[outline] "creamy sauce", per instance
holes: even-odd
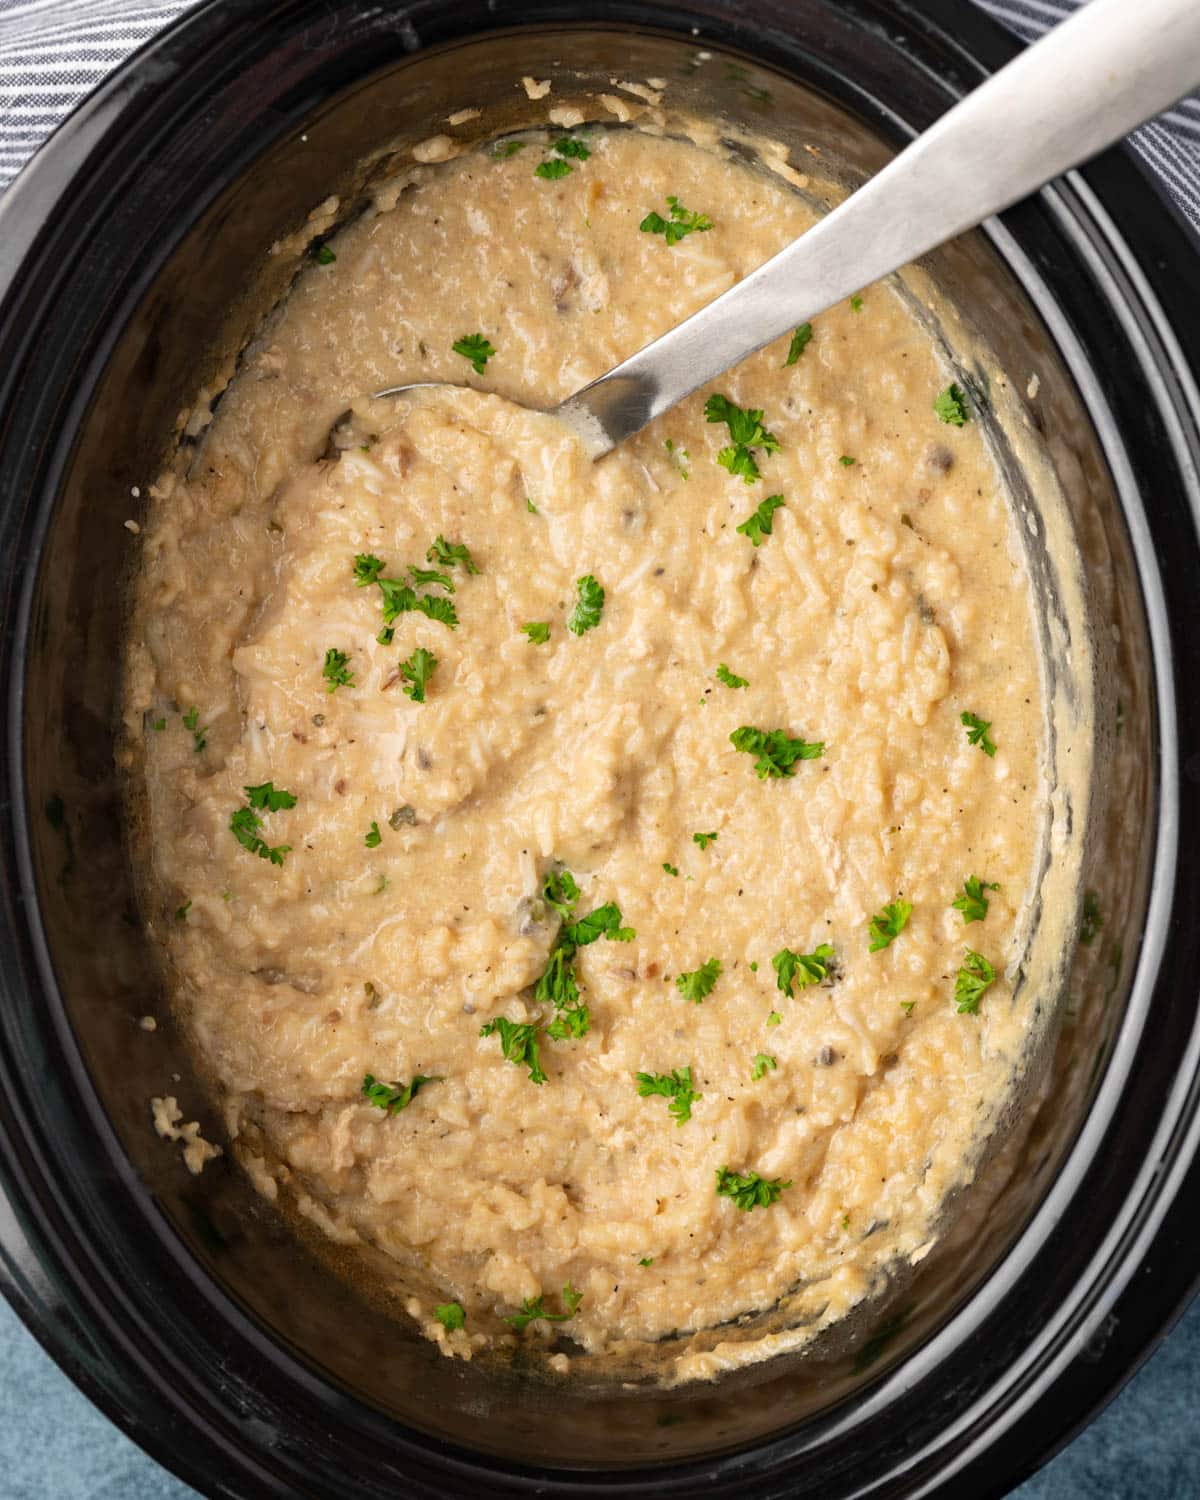
[[[1011,986],[1048,814],[1041,766],[1043,709],[1027,579],[1004,493],[975,421],[948,426],[933,407],[953,377],[900,294],[883,284],[814,321],[812,339],[790,366],[788,339],[768,348],[592,467],[560,424],[521,409],[552,405],[730,286],[812,222],[812,211],[777,181],[686,143],[616,129],[588,134],[589,155],[556,181],[534,176],[548,145],[419,166],[307,271],[251,350],[184,473],[160,480],[145,530],[129,656],[128,718],[152,864],[148,915],[169,957],[174,999],[220,1093],[234,1150],[265,1193],[286,1183],[294,1206],[340,1243],[372,1246],[419,1280],[402,1305],[449,1354],[565,1335],[591,1353],[627,1348],[776,1307],[808,1338],[877,1290],[886,1267],[927,1254],[949,1190],[971,1179],[981,1145],[1011,1097],[1034,1020],[1028,987]],[[591,1026],[580,1039],[548,1036],[555,1007],[533,998],[560,928],[542,883],[565,867],[580,886],[574,919],[612,902],[635,935],[581,945],[573,962]],[[718,462],[731,433],[703,412],[713,391],[761,413],[779,448],[751,450],[761,476],[750,484]],[[458,628],[409,608],[382,642],[384,591],[353,575],[356,555],[454,609]],[[741,727],[783,731],[824,750],[765,780],[729,737]],[[231,816],[266,782],[296,798],[241,830],[287,852],[274,864],[232,833]],[[540,1085],[480,1029],[497,1018],[539,1027]],[[673,244],[638,225],[673,194],[713,223]],[[823,979],[782,992],[772,958],[828,946]],[[956,978],[972,949],[997,973],[974,1014],[956,1009]],[[774,1182],[771,1203],[746,1210],[716,1190],[721,1169]],[[690,1068],[690,1119],[637,1080]],[[363,1096],[365,1074],[390,1085],[433,1078],[392,1114]],[[372,403],[358,393],[417,379],[475,386]],[[952,904],[970,875],[990,883],[986,918],[969,924]],[[890,944],[871,952],[869,921],[897,901],[912,912]],[[604,589],[598,624],[572,633],[579,578]],[[674,1344],[669,1377],[711,1375],[719,1361]],[[582,1293],[570,1321],[505,1324],[529,1298],[560,1314]],[[420,703],[400,669],[420,648],[437,658]],[[495,349],[479,375],[451,344],[476,331]],[[436,537],[466,547],[479,572],[426,559]],[[783,496],[758,544],[736,529],[770,495]],[[677,982],[715,958],[721,971],[699,1004]],[[969,742],[963,712],[990,722],[995,755]],[[749,1327],[743,1342],[761,1358],[790,1340]],[[453,1299],[466,1310],[465,1330],[446,1330],[431,1309]],[[413,581],[410,568],[441,570],[453,586]]]

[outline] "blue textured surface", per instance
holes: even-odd
[[[0,1497],[4,1500],[42,1500],[52,1494],[75,1500],[194,1500],[195,1492],[165,1472],[111,1425],[54,1366],[4,1303],[0,1301]],[[1200,1300],[1114,1403],[1063,1453],[1013,1494],[1012,1500],[1196,1500],[1200,1495]]]

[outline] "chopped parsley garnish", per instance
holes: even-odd
[[[541,621],[534,621],[523,624],[520,628],[532,644],[543,644],[549,641],[550,635],[550,623]]]
[[[605,601],[605,592],[594,576],[587,574],[577,580],[577,602],[567,622],[567,627],[575,636],[580,636],[600,623]]]
[[[906,1017],[911,1017],[915,1007],[916,1001],[902,1001],[899,1006],[905,1013]]]
[[[969,711],[964,711],[960,716],[960,721],[967,731],[968,744],[979,746],[990,758],[995,756],[997,747],[991,739],[989,732],[992,726],[992,721],[985,721]]]
[[[653,1257],[643,1257],[638,1260],[639,1267],[648,1267],[653,1264]]]
[[[290,851],[291,845],[269,846],[257,831],[263,826],[261,820],[250,808],[239,808],[231,815],[230,828],[243,847],[276,865],[282,866],[285,855]]]
[[[379,1081],[368,1072],[364,1077],[361,1092],[370,1104],[383,1110],[391,1116],[407,1108],[424,1084],[442,1080],[439,1075],[427,1076],[418,1074],[407,1084],[397,1082],[390,1085]]]
[[[377,821],[373,820],[364,839],[365,846],[370,849],[378,848],[382,841],[381,833]]]
[[[206,745],[207,727],[199,726],[199,710],[194,705],[183,717],[183,723],[186,729],[193,734],[194,749],[197,753],[203,751]]]
[[[562,1298],[566,1312],[555,1314],[545,1311],[543,1295],[533,1299],[528,1298],[524,1299],[521,1311],[504,1319],[519,1333],[524,1332],[531,1321],[542,1320],[549,1322],[558,1322],[570,1320],[574,1315],[582,1299],[582,1294],[575,1291],[569,1282],[563,1287]]]
[[[676,1121],[677,1126],[681,1126],[691,1118],[691,1106],[703,1096],[693,1090],[690,1065],[668,1073],[656,1074],[641,1071],[636,1074],[639,1097],[663,1096],[669,1099],[668,1112]]]
[[[458,619],[453,603],[447,599],[427,595],[416,598],[414,609],[430,618],[444,624],[453,629],[457,627]]]
[[[438,658],[424,648],[417,648],[409,658],[400,664],[399,675],[406,684],[402,691],[416,703],[425,703],[425,691],[430,679],[438,664]]]
[[[798,327],[792,334],[784,367],[790,366],[797,363],[813,336],[812,323],[806,322]]]
[[[1100,910],[1098,893],[1094,890],[1090,889],[1085,892],[1083,904],[1079,940],[1084,946],[1091,946],[1099,932],[1105,926]]]
[[[942,422],[961,428],[969,418],[969,411],[964,392],[958,384],[952,383],[937,396],[933,404],[935,412]]]
[[[731,671],[725,664],[721,662],[716,671],[715,676],[722,684],[732,689],[740,689],[749,686],[748,679],[739,676]]]
[[[678,448],[671,438],[667,438],[664,443],[665,450],[669,458],[685,481],[689,479],[689,470],[684,466],[689,459],[688,449]]]
[[[552,150],[561,157],[579,160],[587,160],[591,153],[588,147],[580,140],[570,137],[564,137],[554,142]]]
[[[673,877],[679,877],[679,868],[665,861],[662,864],[662,870]]]
[[[904,929],[908,922],[912,911],[911,903],[901,898],[885,905],[882,911],[871,916],[868,927],[870,952],[876,952],[888,947]]]
[[[428,586],[437,585],[443,588],[446,593],[455,593],[455,587],[453,581],[449,575],[435,569],[426,569],[418,567],[410,566],[408,571],[413,583],[418,586]]]
[[[526,140],[511,140],[497,143],[491,148],[489,154],[495,160],[507,160],[532,143]]]
[[[818,946],[812,953],[801,954],[784,947],[772,957],[771,962],[776,974],[777,989],[792,997],[796,987],[803,988],[821,983],[828,977],[833,966],[834,952],[832,945],[825,943]]]
[[[452,345],[452,351],[469,360],[476,374],[483,375],[488,360],[498,352],[482,333],[476,332],[459,338]]]
[[[348,670],[349,654],[335,648],[329,648],[325,654],[322,674],[328,685],[328,692],[333,693],[340,686],[353,686],[355,681],[353,673]]]
[[[962,913],[964,923],[985,920],[989,907],[989,902],[985,892],[989,890],[999,890],[999,883],[982,881],[979,877],[971,875],[965,880],[962,893],[953,900],[952,907]]]
[[[845,467],[853,466],[856,461],[854,457],[847,455],[842,455],[839,459],[839,464]]]
[[[718,463],[732,474],[742,476],[746,483],[752,483],[760,477],[760,472],[752,450],[757,448],[767,453],[779,452],[780,445],[777,438],[762,425],[764,414],[762,410],[740,408],[723,395],[715,393],[706,400],[704,411],[708,423],[726,423],[732,442],[718,453]]]
[[[355,557],[353,568],[353,574],[356,584],[361,587],[376,582],[385,567],[383,560],[374,555],[360,554]]]
[[[244,790],[251,807],[260,810],[272,812],[291,809],[296,805],[296,797],[285,790],[275,788],[273,782],[269,782],[255,786],[246,786]]]
[[[446,1304],[436,1305],[433,1310],[435,1318],[439,1321],[446,1330],[451,1332],[464,1329],[466,1317],[463,1307],[458,1302],[451,1302]]]
[[[775,1057],[760,1052],[755,1054],[753,1061],[752,1081],[758,1081],[765,1075],[768,1070],[776,1070],[778,1065]]]
[[[958,1013],[976,1013],[983,995],[996,979],[995,969],[987,959],[975,951],[967,949],[963,965],[957,972],[954,996]]]
[[[480,1027],[480,1036],[485,1037],[499,1033],[504,1058],[516,1065],[528,1067],[530,1081],[539,1085],[546,1081],[546,1076],[540,1065],[537,1023],[517,1023],[502,1017],[498,1017]]]
[[[684,998],[696,1004],[700,1004],[711,994],[722,971],[721,961],[714,957],[706,961],[695,971],[683,972],[676,976],[675,983]]]
[[[706,214],[687,210],[676,196],[668,196],[669,217],[665,218],[652,209],[641,221],[639,229],[644,232],[663,235],[668,246],[673,246],[690,233],[708,231],[713,227],[711,218]]]
[[[473,559],[469,549],[465,544],[448,542],[440,533],[426,552],[426,561],[436,562],[440,567],[449,568],[461,564],[469,575],[477,575],[481,571]]]
[[[793,777],[795,763],[800,760],[810,760],[822,757],[825,747],[824,742],[810,742],[790,737],[783,728],[767,731],[743,725],[731,734],[730,741],[736,750],[757,756],[755,770],[759,779]]]
[[[174,919],[178,922],[185,922],[189,911],[193,903],[191,899],[188,899],[174,911]]]
[[[783,1191],[792,1185],[791,1180],[765,1179],[756,1172],[738,1174],[725,1167],[716,1169],[716,1195],[731,1198],[739,1210],[748,1212],[757,1207],[768,1207],[777,1201]]]
[[[544,160],[535,168],[534,176],[546,180],[555,180],[563,178],[574,170],[570,163],[565,160],[551,157]]]
[[[777,1026],[781,1024],[782,1018],[778,1012],[773,1011],[768,1014],[766,1022],[767,1026]]]
[[[320,247],[317,253],[316,258],[319,265],[326,266],[334,263],[337,258],[335,252],[326,244]]]
[[[735,528],[737,533],[748,538],[756,549],[760,546],[764,537],[772,534],[773,526],[773,512],[785,504],[782,494],[773,494],[766,497],[745,520]]]
[[[552,870],[545,877],[542,894],[547,903],[565,920],[571,915],[580,895],[579,888],[570,871],[565,869]]]
[[[859,294],[855,294],[850,297],[849,302],[852,311],[856,313],[860,312],[864,305],[862,296]]]
[[[581,1001],[574,961],[578,949],[605,937],[611,941],[632,941],[636,936],[634,929],[622,926],[621,909],[614,903],[606,903],[575,921],[570,921],[580,891],[569,871],[562,870],[549,873],[543,884],[543,895],[547,902],[564,920],[551,949],[546,968],[534,987],[537,1001],[551,1003],[558,1013],[546,1031],[555,1040],[580,1039],[590,1030],[590,1013],[586,1004]]]
[[[692,835],[693,842],[697,844],[702,851],[706,850],[708,846],[719,838],[718,832],[708,832],[710,833],[696,832]]]
[[[161,732],[166,729],[167,721],[165,716],[153,721],[151,725],[152,730],[156,732]]]

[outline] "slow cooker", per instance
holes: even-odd
[[[1116,872],[1116,898],[1093,933],[1103,960],[1025,1136],[1021,1169],[971,1241],[910,1288],[852,1347],[733,1380],[669,1391],[550,1384],[443,1358],[292,1233],[228,1162],[193,1179],[149,1127],[147,1100],[165,1084],[220,1133],[172,1026],[137,1032],[160,984],[133,896],[114,747],[128,529],[176,431],[177,415],[295,269],[266,252],[330,191],[352,206],[383,143],[415,139],[464,102],[487,105],[492,128],[516,128],[531,116],[521,74],[607,88],[609,78],[663,76],[693,108],[823,149],[861,177],[1009,57],[1016,43],[957,0],[523,0],[389,0],[208,0],[130,59],[57,131],[0,205],[0,527],[4,690],[0,1014],[0,1270],[5,1293],[54,1358],[107,1414],[168,1467],[209,1496],[465,1496],[732,1497],[1000,1495],[1069,1438],[1132,1371],[1179,1311],[1200,1276],[1192,1205],[1200,1188],[1200,858],[1200,665],[1195,588],[1200,569],[1200,246],[1127,151],[1112,152],[945,251],[937,272],[957,286],[1014,379],[1037,371],[1043,443],[1088,543],[1097,613],[1125,667],[1113,724],[1098,740],[1100,777],[1119,734],[1130,766],[1092,839],[1092,866]]]

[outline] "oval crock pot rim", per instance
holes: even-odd
[[[183,18],[126,63],[121,70],[90,99],[79,119],[66,122],[42,151],[29,170],[31,175],[27,178],[25,191],[17,194],[15,201],[19,205],[38,192],[44,190],[45,181],[50,179],[57,158],[65,159],[75,152],[77,160],[74,172],[81,171],[96,142],[87,143],[87,121],[95,122],[95,111],[107,106],[115,108],[130,74],[141,64],[148,54],[155,54],[176,41],[178,33],[203,13],[212,13],[222,8],[222,0],[209,0],[207,4]],[[107,1400],[97,1395],[97,1390],[108,1392],[84,1367],[81,1360],[75,1368],[67,1371],[109,1415],[115,1415]],[[989,24],[984,30],[991,29],[990,49],[994,57],[1003,42],[1004,55],[1010,54],[1018,45]],[[152,1435],[138,1433],[138,1439],[169,1467],[179,1468],[172,1455],[161,1452],[162,1445],[151,1441]],[[23,838],[22,846],[25,868],[22,872],[27,893],[32,893],[32,872],[28,865],[28,841]],[[50,1342],[50,1330],[43,1324],[33,1330],[49,1348]],[[25,586],[26,598],[22,614],[24,622],[28,617],[28,595],[32,586],[32,577],[27,577]],[[949,10],[942,0],[932,0],[924,9],[928,11]],[[964,27],[962,23],[964,18],[955,12],[955,24],[960,34],[971,27]],[[29,1321],[32,1314],[32,1307],[18,1306],[18,1310]],[[128,1414],[120,1414],[115,1417],[124,1427],[129,1425]],[[14,734],[20,730],[15,715],[9,730]],[[66,1363],[57,1349],[51,1348],[51,1352],[62,1364]],[[1156,197],[1162,196],[1158,185],[1151,183]],[[1136,174],[1140,180],[1145,177],[1138,163]],[[980,51],[987,51],[987,42],[979,42]],[[978,54],[972,56],[973,64],[979,66]],[[14,763],[20,776],[20,756]],[[43,978],[53,978],[44,967]],[[576,25],[603,24],[587,21]],[[984,17],[971,17],[972,21],[983,21]],[[196,1478],[189,1474],[189,1479],[196,1483]],[[198,1482],[204,1482],[205,1476],[201,1475]],[[1159,661],[1160,669],[1165,670],[1163,663]],[[23,811],[18,804],[18,815]],[[32,1295],[27,1287],[26,1296]],[[4,300],[0,294],[0,307]],[[437,1440],[418,1439],[425,1442]]]

